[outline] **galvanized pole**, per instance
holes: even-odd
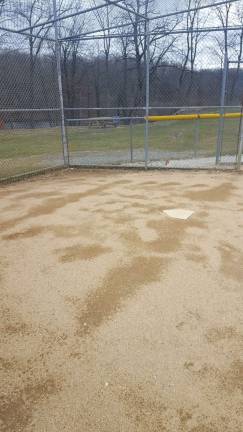
[[[236,163],[236,167],[239,171],[241,168],[242,155],[243,149],[243,120],[241,116],[240,121],[239,138],[238,146],[237,151]],[[243,112],[243,106],[242,104],[241,113],[242,114]]]
[[[55,33],[55,52],[56,56],[57,74],[58,81],[59,101],[60,105],[61,127],[61,134],[63,150],[64,165],[65,167],[69,166],[69,156],[68,143],[65,124],[65,117],[63,97],[62,77],[61,72],[61,47],[59,39],[59,26],[57,18],[57,7],[56,0],[53,0],[53,14],[55,22],[54,21]]]
[[[242,156],[243,148],[243,122],[241,122],[241,127],[240,140],[238,149],[237,160],[237,169],[239,169],[240,171],[241,167]]]
[[[219,122],[219,123],[216,152],[216,165],[220,162],[222,150],[223,137],[224,129],[224,121],[225,105],[226,89],[228,70],[228,63],[229,65],[228,59],[228,55],[227,50],[225,51],[224,64],[223,75],[222,80],[221,93],[220,108],[220,112],[221,116]]]
[[[194,147],[194,158],[196,158],[197,157],[197,153],[199,149],[200,141],[200,120],[198,117],[195,121],[195,130]]]
[[[130,160],[132,164],[133,160],[133,121],[131,118],[130,123],[130,129],[129,127],[130,131]]]
[[[147,19],[145,23],[145,47],[146,51],[145,66],[145,79],[146,85],[145,83],[146,88],[145,105],[145,130],[144,149],[145,165],[145,169],[147,169],[148,165],[148,161],[149,139],[149,118],[148,120],[149,115],[150,95],[150,32],[149,19]]]

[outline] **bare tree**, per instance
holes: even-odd
[[[179,88],[181,88],[185,75],[189,72],[189,84],[187,88],[187,97],[191,90],[193,84],[193,80],[195,65],[196,60],[200,41],[205,37],[205,34],[202,34],[196,30],[205,23],[207,17],[202,17],[199,9],[202,4],[202,0],[187,0],[187,6],[188,12],[185,17],[185,24],[187,32],[186,35],[186,39],[185,50],[183,47],[183,54],[184,58],[179,79]]]
[[[4,10],[5,0],[0,0],[0,23],[4,22],[4,16],[3,18]],[[0,33],[0,42],[2,43],[4,40],[5,33]]]
[[[146,52],[146,43],[144,35],[145,31],[145,22],[140,19],[138,14],[142,14],[146,17],[148,16],[148,12],[150,7],[152,7],[152,2],[149,0],[125,0],[126,6],[133,10],[137,14],[135,15],[129,12],[125,13],[125,19],[130,22],[132,30],[132,36],[130,39],[130,43],[132,47],[134,53],[136,76],[136,90],[134,104],[139,105],[143,100],[144,74],[144,63]]]
[[[219,6],[216,7],[217,16],[221,25],[222,25],[224,38],[223,36],[223,54],[224,56],[225,54],[228,59],[228,55],[229,41],[228,32],[227,28],[229,25],[230,16],[230,12],[232,8],[232,3],[226,3],[226,4]]]
[[[66,105],[71,108],[75,107],[75,105],[78,95],[77,89],[80,87],[81,73],[80,62],[81,64],[81,57],[80,59],[82,43],[80,39],[75,37],[83,32],[85,28],[85,19],[80,16],[76,16],[71,18],[66,26],[63,25],[60,30],[60,36],[67,39],[62,44],[62,67],[64,88],[65,100]]]
[[[228,31],[228,28],[231,22],[233,9],[233,3],[227,3],[220,6],[215,7],[216,12],[216,16],[220,25],[222,28],[222,32],[217,33],[213,38],[214,43],[213,54],[219,59],[221,66],[221,77],[220,82],[222,82],[223,77],[223,73],[225,65],[225,62],[227,62],[231,56],[235,46],[235,35]],[[230,95],[231,97],[231,93],[232,87],[230,90],[229,84],[230,80],[229,79],[231,74],[228,68],[227,82],[228,83],[226,93],[225,104],[227,104],[227,100]],[[228,62],[226,66],[228,67]]]
[[[6,0],[0,0],[0,16],[1,16],[3,8],[5,1]]]
[[[234,37],[235,35],[228,31],[228,29],[232,15],[231,13],[233,4],[231,3],[227,3],[216,7],[216,15],[220,24],[222,28],[222,32],[219,33],[214,36],[214,45],[213,52],[219,59],[221,63],[221,69],[223,69],[224,61],[225,57],[229,60],[231,49],[235,46]]]
[[[43,38],[39,38],[39,36],[47,36],[49,31],[49,27],[41,26],[34,30],[32,27],[37,24],[38,24],[43,20],[51,18],[51,10],[48,10],[46,15],[46,2],[43,0],[28,0],[24,3],[20,0],[14,0],[13,15],[16,19],[20,19],[22,25],[30,28],[29,31],[29,36],[26,36],[29,52],[29,107],[30,109],[34,107],[35,99],[35,95],[34,91],[35,85],[35,70],[38,56],[40,52],[44,42]]]
[[[137,15],[130,13],[122,14],[123,22],[130,22],[130,27],[128,33],[132,34],[132,36],[121,36],[120,43],[124,57],[125,65],[129,65],[129,70],[132,70],[131,61],[133,58],[135,64],[136,78],[134,83],[136,90],[133,105],[141,105],[144,101],[145,69],[146,52],[145,27],[145,21],[138,16],[142,14],[146,17],[152,15],[155,9],[155,0],[133,0],[131,1],[127,1],[127,6],[134,11]],[[174,17],[168,17],[163,19],[151,21],[150,26],[150,76],[152,81],[156,76],[157,69],[162,66],[166,56],[168,56],[173,50],[176,39],[177,38],[169,33],[176,28],[180,20],[179,16]],[[124,80],[126,80],[128,73],[124,70]],[[124,87],[127,88],[127,86],[124,81]]]
[[[118,41],[119,50],[121,53],[121,59],[122,79],[118,90],[117,97],[117,104],[118,106],[127,107],[129,106],[128,97],[128,90],[129,68],[129,60],[130,40],[129,35],[126,35],[126,33],[122,27],[122,30],[120,30],[121,36],[119,40]],[[123,112],[124,116],[131,115],[132,113],[133,112],[127,113],[126,109],[124,109]]]
[[[236,7],[236,13],[237,23],[241,24],[242,27],[240,31],[235,33],[234,38],[234,42],[233,46],[234,56],[236,56],[236,68],[233,74],[232,80],[231,91],[230,89],[231,100],[234,96],[237,81],[239,80],[240,73],[240,69],[243,58],[243,8],[242,4],[238,4]]]
[[[109,102],[110,96],[110,89],[109,66],[109,62],[111,46],[110,32],[110,28],[112,25],[112,6],[107,4],[104,8],[95,10],[94,13],[96,17],[99,26],[103,35],[103,49],[105,57],[105,77],[106,95],[106,99],[105,103],[108,107],[110,100]],[[95,7],[97,4],[96,0],[92,0]]]

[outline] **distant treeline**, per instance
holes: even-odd
[[[144,106],[145,98],[144,62],[137,65],[134,58],[124,58],[117,56],[110,56],[108,62],[105,56],[84,57],[78,55],[74,58],[62,59],[63,94],[65,106],[70,108],[79,107],[125,107]],[[55,57],[53,53],[41,55],[33,59],[30,55],[19,51],[13,51],[3,50],[0,54],[0,108],[19,109],[29,109],[58,107],[59,103]],[[219,105],[222,79],[222,69],[205,69],[190,71],[177,64],[161,63],[158,68],[151,64],[150,106],[166,106]],[[243,94],[243,71],[235,69],[230,69],[228,77],[226,103],[230,105],[240,105]],[[83,111],[83,117],[106,115],[101,110],[91,111]],[[131,109],[121,109],[115,114],[126,115],[132,115],[136,113]],[[71,110],[68,116],[75,116],[75,112]]]

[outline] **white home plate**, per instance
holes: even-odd
[[[173,218],[181,219],[185,220],[191,217],[194,212],[195,211],[192,211],[184,209],[171,209],[167,210],[164,210],[164,213],[170,217]]]

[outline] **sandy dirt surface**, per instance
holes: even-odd
[[[0,410],[0,430],[4,432],[61,432],[243,432],[243,176],[236,173],[80,171],[72,170],[0,187],[0,293],[1,297]],[[188,221],[169,219],[163,209],[184,208],[195,212]]]

